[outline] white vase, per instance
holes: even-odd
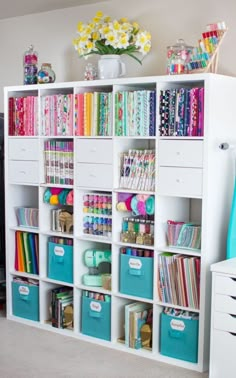
[[[118,55],[112,54],[114,55],[104,55],[100,56],[100,58],[98,62],[98,75],[99,79],[112,79],[120,77],[125,75],[126,71],[124,62],[122,62],[121,57],[122,56]]]

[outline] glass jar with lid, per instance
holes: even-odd
[[[50,63],[42,63],[41,68],[38,73],[38,83],[41,84],[47,83],[51,83],[55,82],[56,77],[55,72],[54,72]]]
[[[172,46],[167,46],[167,73],[170,74],[182,74],[187,72],[187,64],[189,61],[193,48],[192,46],[188,46],[183,39],[178,39],[176,44]]]
[[[33,45],[30,45],[28,50],[26,51],[25,52],[23,58],[24,78],[24,84],[26,85],[33,84],[37,84],[37,80],[38,66],[37,67],[38,61],[38,54],[34,49]]]

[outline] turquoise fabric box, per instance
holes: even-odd
[[[53,243],[49,241],[48,246],[48,277],[52,279],[69,283],[73,283],[73,246]]]
[[[163,313],[161,314],[160,337],[160,353],[167,356],[191,362],[198,363],[198,333],[199,319],[187,319],[171,316]]]
[[[153,298],[153,258],[149,257],[139,257],[122,254],[120,254],[120,293],[141,297],[151,299]]]
[[[39,321],[39,288],[38,286],[22,283],[12,281],[12,307],[13,315],[24,318],[36,321]]]
[[[92,299],[82,295],[82,322],[81,333],[98,338],[110,341],[111,339],[111,303],[103,301]]]

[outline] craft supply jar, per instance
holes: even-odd
[[[55,82],[56,77],[55,73],[52,69],[52,67],[50,63],[43,63],[41,66],[41,68],[38,73],[38,83],[41,84],[47,83],[51,83]]]
[[[168,46],[167,49],[167,73],[170,74],[181,74],[186,73],[186,68],[190,58],[191,52],[192,54],[193,47],[186,44],[183,39],[178,39],[176,44],[172,46]]]
[[[38,62],[38,54],[34,49],[33,45],[30,45],[29,49],[24,53],[23,60],[24,80],[23,78],[24,84],[24,85],[35,84],[37,84]]]

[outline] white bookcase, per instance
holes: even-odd
[[[209,350],[211,288],[210,265],[225,258],[226,236],[232,195],[234,170],[230,150],[222,151],[218,146],[224,142],[231,143],[235,138],[235,117],[234,112],[236,83],[235,78],[212,74],[195,74],[191,75],[143,77],[100,81],[86,81],[10,87],[5,87],[5,184],[6,208],[6,263],[7,285],[7,318],[13,320],[35,326],[148,358],[198,371],[208,370]],[[125,214],[116,210],[117,193],[130,191],[126,189],[119,189],[120,161],[120,154],[132,148],[155,149],[156,153],[155,169],[156,173],[155,191],[147,193],[155,196],[155,235],[154,246],[146,247],[154,251],[153,266],[153,299],[146,299],[123,294],[119,290],[119,262],[120,248],[128,244],[120,242],[121,222]],[[53,94],[73,94],[97,91],[112,92],[113,103],[112,108],[113,130],[111,136],[101,137],[67,136],[63,137],[43,136],[41,132],[41,108],[42,96]],[[160,302],[157,289],[158,255],[163,252],[168,252],[200,257],[201,274],[200,279],[200,306],[198,310]],[[160,90],[185,87],[204,87],[204,135],[195,137],[159,136],[159,100]],[[120,137],[115,135],[115,107],[114,103],[115,93],[121,90],[134,90],[149,89],[156,90],[156,136],[148,137]],[[198,348],[198,363],[193,363],[165,356],[160,353],[160,315],[164,307],[170,307],[193,311],[199,315]],[[37,207],[39,211],[39,229],[32,231],[38,234],[39,242],[39,275],[15,271],[15,230],[29,231],[17,225],[15,210],[17,206]],[[111,296],[111,341],[105,341],[101,339],[84,335],[81,331],[81,299],[83,290],[90,290]],[[133,301],[147,302],[153,306],[152,350],[129,348],[117,340],[124,335],[124,306]],[[72,140],[74,147],[74,185],[52,185],[45,183],[44,164],[44,141],[53,139]],[[89,192],[110,193],[112,197],[112,237],[100,237],[83,234],[83,194]],[[50,231],[50,205],[43,202],[43,195],[46,187],[55,187],[74,189],[74,234],[62,234]],[[37,136],[9,136],[8,129],[10,115],[8,106],[10,97],[22,97],[31,95],[38,96],[38,116],[39,132]],[[47,241],[49,236],[63,236],[73,239],[73,283],[67,284],[47,277]],[[100,287],[89,287],[82,284],[82,276],[89,271],[83,262],[83,251],[88,248],[112,249],[112,291],[107,291]],[[39,283],[39,321],[32,321],[13,315],[12,281],[14,277],[35,278]],[[199,252],[168,247],[166,241],[166,222],[170,219],[200,222],[202,229],[201,248]],[[74,325],[73,330],[53,328],[50,322],[50,290],[62,284],[72,288],[74,296]],[[133,194],[138,191],[130,190]]]

